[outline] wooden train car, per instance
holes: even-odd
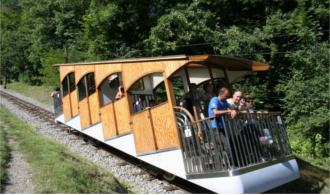
[[[186,99],[186,104],[190,104],[191,109],[179,107],[183,94],[191,91],[191,82],[199,86],[208,82],[215,90],[219,86],[228,88],[233,93],[232,84],[238,79],[254,71],[267,71],[271,66],[259,62],[227,56],[210,55],[194,56],[178,55],[172,56],[104,61],[61,64],[52,65],[60,70],[62,103],[54,107],[61,107],[63,112],[56,113],[56,120],[74,128],[96,139],[157,167],[167,172],[218,193],[260,193],[298,178],[299,170],[291,150],[282,117],[280,113],[240,115],[233,119],[229,117],[224,117],[226,137],[230,145],[230,152],[225,152],[221,147],[217,131],[211,131],[210,123],[214,118],[200,115],[208,108],[208,101],[198,101]],[[273,139],[273,144],[264,145],[256,141],[255,131],[263,134],[266,129]],[[257,121],[253,129],[245,127],[243,122],[253,117]],[[125,95],[116,101],[116,95],[120,86],[124,87]]]

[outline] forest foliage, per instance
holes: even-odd
[[[116,59],[184,54],[191,55],[211,54],[235,56],[269,64],[275,67],[265,72],[255,72],[242,78],[234,85],[234,89],[240,89],[247,95],[255,97],[257,109],[280,110],[285,113],[287,127],[294,151],[316,163],[329,163],[329,12],[329,0],[291,0],[287,1],[277,0],[166,0],[83,0],[3,0],[1,10],[1,75],[11,79],[32,84],[41,84],[55,86],[59,86],[58,71],[48,66],[58,63]]]

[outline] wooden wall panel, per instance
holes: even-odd
[[[115,113],[117,125],[117,128],[118,134],[122,134],[125,133],[130,132],[130,113],[128,105],[127,97],[126,97],[114,102]]]
[[[60,69],[60,82],[62,82],[62,81],[66,75],[67,75],[71,72],[74,72],[75,70],[75,66],[61,66],[59,67]]]
[[[122,70],[122,65],[120,64],[104,64],[100,65],[95,65],[95,83],[97,87],[107,76],[108,76],[113,73],[117,72],[121,72]]]
[[[173,74],[171,73],[173,73],[179,69],[179,68],[189,62],[187,61],[189,60],[167,60],[169,61],[164,61],[164,66],[166,77],[167,78]]]
[[[164,61],[155,61],[153,62],[148,62],[126,63],[122,65],[123,70],[122,74],[124,83],[124,87],[127,89],[137,80],[145,75],[149,74],[147,73],[158,72],[163,72],[164,70]]]
[[[94,66],[96,65],[78,65],[80,66],[75,66],[75,82],[77,86],[79,80],[86,74],[89,72],[94,72]]]
[[[141,153],[153,151],[157,150],[156,149],[156,147],[153,133],[151,124],[151,120],[149,114],[149,110],[144,110],[135,115],[131,117],[133,124],[132,123],[133,128],[132,132],[133,132],[135,141],[136,151],[138,154]]]
[[[104,139],[106,139],[117,135],[117,130],[115,117],[114,112],[114,107],[113,103],[109,103],[109,104],[105,106],[100,109],[101,115],[101,119],[103,130]]]
[[[90,120],[89,107],[88,102],[88,98],[85,98],[78,103],[79,105],[79,112],[81,123],[81,127],[82,129],[90,125],[91,125]]]
[[[158,149],[161,149],[168,148],[176,146],[179,148],[179,143],[176,124],[171,115],[173,115],[173,112],[171,108],[169,102],[151,109],[151,115],[153,128],[154,130],[155,138]]]
[[[90,116],[91,118],[91,124],[96,124],[94,123],[100,122],[100,106],[99,102],[98,91],[97,91],[88,97],[89,99]]]
[[[76,89],[70,93],[71,104],[72,116],[75,116],[79,114],[78,105],[77,89]]]
[[[63,99],[62,97],[62,106],[64,115],[65,121],[71,118],[72,116],[71,110],[70,95],[66,95]]]

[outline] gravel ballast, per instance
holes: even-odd
[[[136,193],[167,194],[183,194],[184,192],[180,190],[171,191],[167,191],[164,189],[168,186],[167,182],[156,179],[149,181],[146,179],[147,175],[133,175],[141,170],[130,165],[121,166],[117,164],[122,161],[114,157],[110,157],[108,153],[102,150],[97,150],[94,146],[87,144],[83,141],[78,139],[73,135],[71,135],[51,125],[47,124],[40,119],[33,116],[29,113],[19,108],[6,99],[1,97],[0,103],[5,106],[8,110],[20,119],[25,122],[38,124],[36,130],[53,139],[56,141],[65,145],[75,152],[88,159],[106,167],[112,172],[114,176],[122,180],[126,181],[132,191]],[[5,92],[45,109],[53,112],[53,106],[48,106],[19,94],[6,89]],[[11,181],[15,180],[18,184],[22,186],[21,188],[15,188],[15,191],[11,191],[12,194],[28,194],[34,192],[28,191],[24,191],[25,187],[23,187],[24,183],[30,177],[27,173],[25,180],[21,181],[14,178],[10,178]],[[17,173],[20,169],[27,171],[26,166],[18,167]],[[12,177],[20,177],[20,175],[13,175]],[[0,90],[4,90],[1,86]],[[28,183],[32,185],[31,182]]]

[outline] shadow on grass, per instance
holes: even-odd
[[[296,180],[282,186],[282,187],[287,189],[296,193],[311,194],[328,194],[329,192],[329,171],[321,169],[312,165],[311,164],[296,156],[295,157],[299,167],[300,173],[300,178]]]

